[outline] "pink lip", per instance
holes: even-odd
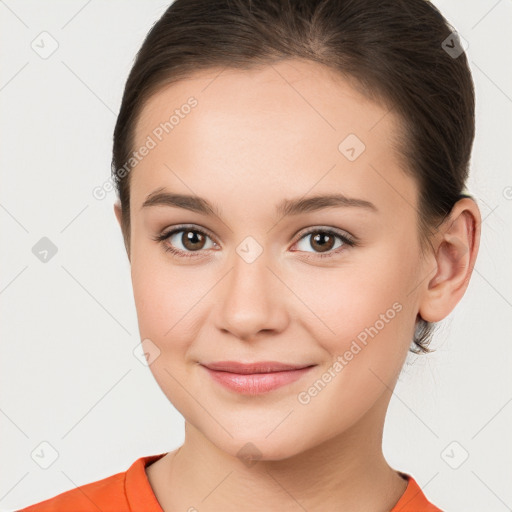
[[[236,392],[243,394],[253,395],[265,393],[291,383],[297,380],[310,370],[315,365],[293,365],[270,361],[266,361],[247,364],[229,361],[221,361],[223,362],[209,363],[206,365],[202,365],[208,372],[213,379],[224,386]]]

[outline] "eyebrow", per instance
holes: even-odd
[[[376,212],[378,211],[377,207],[371,202],[361,199],[348,197],[342,194],[329,194],[327,195],[319,195],[307,198],[287,199],[283,200],[276,208],[276,215],[283,217],[297,215],[334,207],[355,207],[364,208]],[[182,208],[187,210],[206,215],[214,215],[221,218],[220,209],[202,197],[167,192],[160,188],[149,194],[142,205],[141,209],[156,206],[166,206]]]

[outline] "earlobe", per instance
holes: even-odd
[[[437,322],[442,320],[452,311],[463,296],[467,288],[477,256],[479,246],[481,217],[478,207],[472,199],[466,198],[460,200],[455,204],[449,217],[440,228],[436,238],[435,255],[435,275],[427,280],[421,301],[419,312],[422,318],[428,322]]]

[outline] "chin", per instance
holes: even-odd
[[[221,437],[222,439],[209,438],[218,448],[233,457],[239,458],[247,467],[251,467],[259,461],[279,461],[284,460],[299,454],[309,447],[303,444],[305,439],[304,432],[297,432],[296,436],[284,430],[279,434],[276,432],[267,437],[268,432],[263,433],[259,432],[241,434],[239,431],[234,438]]]

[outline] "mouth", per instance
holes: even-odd
[[[316,364],[289,364],[272,361],[266,361],[251,363],[243,363],[231,361],[221,361],[201,365],[208,373],[213,380],[218,383],[234,392],[242,394],[251,395],[266,393],[292,383],[298,380],[313,368]]]

